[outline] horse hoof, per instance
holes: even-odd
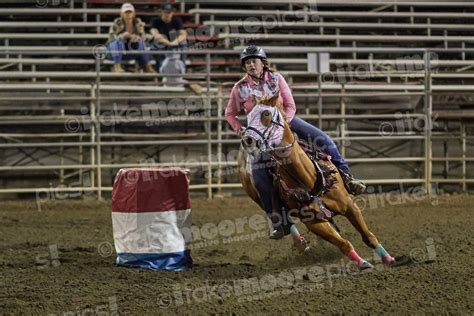
[[[387,256],[383,258],[383,261],[386,266],[390,267],[395,263],[396,259],[394,257],[390,256]]]
[[[302,253],[306,253],[310,251],[309,242],[302,236],[298,239],[300,240],[295,240],[294,246],[296,247],[298,251]]]
[[[392,261],[391,267],[397,267],[410,264],[412,261],[408,256],[402,255],[400,256],[395,257],[393,263]]]
[[[269,239],[277,240],[282,239],[285,235],[283,230],[279,229],[276,229],[272,231],[269,236]]]
[[[375,267],[372,264],[365,260],[363,260],[359,263],[358,267],[360,271],[363,271],[372,269]]]

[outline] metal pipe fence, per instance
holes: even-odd
[[[162,87],[159,83],[155,82],[160,88],[155,87],[127,86],[104,83],[103,58],[95,58],[94,80],[88,84],[66,84],[6,83],[1,85],[0,91],[15,90],[21,92],[32,91],[38,95],[10,96],[4,92],[0,92],[0,102],[34,102],[38,100],[49,102],[61,100],[88,102],[86,115],[42,115],[26,117],[22,115],[0,115],[0,126],[42,126],[45,130],[72,120],[88,126],[87,130],[72,135],[68,133],[52,133],[58,141],[48,141],[47,133],[27,136],[23,133],[15,133],[13,129],[0,134],[0,150],[5,155],[6,151],[31,149],[60,150],[60,163],[44,165],[38,160],[36,164],[22,165],[7,164],[0,167],[0,174],[9,172],[58,171],[60,186],[53,188],[59,192],[94,192],[100,200],[103,193],[111,191],[111,187],[104,184],[105,172],[126,167],[162,167],[178,165],[185,167],[199,167],[205,170],[205,180],[190,186],[194,190],[205,190],[208,197],[212,198],[214,194],[222,194],[222,190],[241,187],[239,183],[225,183],[225,167],[236,167],[236,159],[223,159],[230,148],[237,149],[240,141],[227,130],[223,113],[229,85],[213,82],[212,56],[235,55],[235,50],[189,50],[186,54],[196,54],[205,56],[205,73],[191,76],[205,86],[204,93],[200,96],[187,95],[191,99],[201,99],[202,103],[198,106],[199,116],[191,116],[181,104],[181,114],[163,118],[149,117],[125,117],[121,115],[105,113],[112,102],[126,99],[145,100],[182,98],[183,89]],[[295,98],[316,98],[313,107],[309,106],[299,115],[303,118],[317,121],[319,125],[338,123],[337,127],[328,131],[340,145],[342,154],[347,154],[348,150],[344,144],[354,142],[369,144],[373,142],[414,141],[422,142],[422,152],[409,156],[384,157],[380,152],[378,156],[348,157],[348,161],[355,164],[373,165],[378,163],[393,164],[420,164],[424,171],[417,177],[368,179],[367,184],[421,184],[427,194],[433,194],[432,186],[442,183],[458,183],[464,192],[474,180],[468,172],[468,165],[474,158],[469,156],[474,137],[469,132],[474,114],[466,111],[466,116],[472,115],[469,121],[464,117],[454,118],[433,109],[433,95],[454,92],[458,95],[472,95],[472,85],[459,85],[433,84],[434,78],[471,78],[473,74],[432,72],[431,54],[447,51],[422,49],[374,49],[371,53],[412,54],[423,54],[423,69],[409,73],[422,82],[414,84],[387,83],[383,85],[365,84],[347,82],[323,83],[323,72],[307,72],[301,75],[305,78],[313,78],[314,82],[293,86]],[[404,113],[402,119],[422,119],[424,123],[420,131],[405,131],[391,135],[382,135],[380,130],[348,129],[348,121],[375,120],[380,126],[380,120],[400,120],[400,113],[348,113],[352,107],[350,98],[372,98],[377,97],[420,97],[423,101],[422,111],[418,113]],[[203,146],[205,157],[199,161],[128,161],[124,163],[104,160],[104,152],[122,147],[159,146],[176,146],[184,150],[196,145]],[[148,140],[153,136],[146,133],[124,133],[107,131],[107,127],[130,123],[161,124],[162,122],[181,123],[186,122],[201,123],[205,131],[194,134],[202,137],[195,139],[182,139],[190,133],[177,130],[173,139]],[[433,156],[433,141],[458,140],[461,144],[461,151],[458,156]],[[435,176],[433,164],[439,162],[461,164],[459,177],[440,178]],[[285,49],[285,52],[323,53],[341,51],[353,53],[368,52],[368,49],[339,49],[301,48]],[[433,130],[434,120],[445,115],[448,122],[454,121],[460,126],[455,134],[451,129],[444,133]],[[35,193],[49,191],[51,187],[8,188],[2,187],[0,193]],[[92,53],[86,51],[44,52],[27,51],[21,54],[62,55],[87,55]],[[80,163],[66,164],[64,160],[68,147],[79,150]],[[72,188],[64,186],[67,170],[81,178],[80,184]],[[325,98],[336,98],[333,113],[324,113],[327,104]],[[473,49],[449,49],[454,53],[474,53]],[[121,89],[131,93],[157,93],[148,95],[123,95]],[[84,171],[89,171],[89,182],[85,184],[82,178]],[[64,91],[79,91],[83,95],[73,96],[67,95]],[[353,71],[341,71],[337,73],[352,78]],[[393,72],[386,72],[385,77],[389,78],[401,75]],[[61,90],[60,95],[48,97],[52,91]],[[152,55],[163,54],[168,51],[152,51]],[[36,140],[23,142],[23,137]],[[268,48],[269,53],[280,51]],[[140,52],[126,52],[132,56]],[[8,78],[8,74],[2,73],[2,78]],[[15,54],[14,50],[2,54]],[[373,79],[384,74],[376,74]],[[146,75],[145,77],[161,77]],[[51,157],[59,157],[51,153]]]

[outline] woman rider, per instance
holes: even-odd
[[[250,113],[253,107],[255,98],[261,98],[269,92],[279,92],[279,98],[282,103],[290,129],[307,142],[316,146],[332,157],[332,161],[339,170],[349,191],[356,195],[364,192],[366,187],[363,182],[352,177],[347,161],[342,158],[335,143],[326,133],[295,115],[296,109],[294,99],[286,81],[282,75],[270,69],[266,54],[262,48],[252,45],[245,48],[240,55],[241,67],[247,74],[233,86],[225,112],[226,119],[234,131],[241,135],[245,128],[241,124],[238,119],[239,112],[243,108],[246,114]],[[252,168],[252,173],[256,189],[259,193],[263,208],[268,215],[272,215],[272,194],[273,186],[272,179],[266,168]],[[285,224],[282,228],[276,227],[270,238],[278,239],[289,233],[289,226]],[[255,165],[262,161],[253,161]]]

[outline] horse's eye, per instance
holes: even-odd
[[[270,111],[266,110],[262,112],[262,116],[263,116],[267,117],[270,116]]]

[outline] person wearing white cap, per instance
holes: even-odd
[[[109,33],[109,40],[107,44],[107,48],[110,53],[111,59],[114,61],[113,72],[124,72],[121,66],[121,62],[126,59],[136,59],[145,72],[156,73],[151,62],[151,58],[149,54],[133,55],[123,55],[123,51],[129,50],[146,51],[145,42],[147,36],[144,29],[145,24],[140,18],[136,17],[135,8],[131,3],[124,3],[121,8],[121,16],[115,19],[113,24],[110,28]]]

